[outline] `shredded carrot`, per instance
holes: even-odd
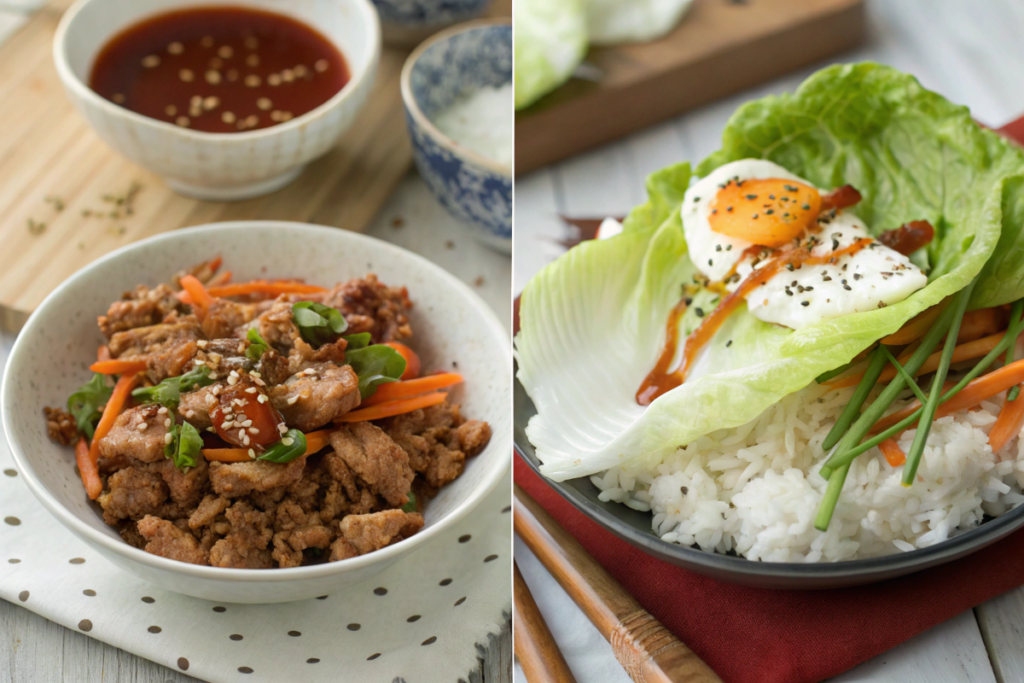
[[[1019,434],[1024,422],[1024,397],[1018,396],[1016,400],[1004,403],[996,422],[989,434],[989,441],[993,452],[997,453],[1015,436]]]
[[[107,361],[111,360],[111,357],[109,347],[106,345],[102,345],[98,348],[97,355],[97,361],[100,362]]]
[[[90,458],[90,447],[88,442],[84,436],[81,436],[75,447],[75,457],[82,481],[90,500],[96,500],[102,491],[102,483],[99,476],[97,463]]]
[[[191,275],[185,275],[180,280],[181,285],[191,298],[193,307],[197,308],[200,317],[204,317],[206,312],[214,302],[213,296],[199,280]]]
[[[905,454],[893,438],[889,438],[881,442],[878,447],[889,464],[893,467],[897,467],[904,464],[906,460]]]
[[[90,366],[90,370],[97,373],[108,375],[132,375],[136,373],[142,372],[147,369],[147,360],[138,358],[125,359],[100,360]]]
[[[129,400],[131,392],[140,381],[140,374],[123,374],[116,383],[111,396],[104,409],[94,434],[89,450],[89,459],[95,465],[99,458],[98,442],[109,433],[116,419]]]
[[[941,313],[944,307],[940,304],[927,309],[907,322],[896,332],[881,339],[880,343],[892,346],[902,346],[917,340],[924,335]]]
[[[1024,381],[1024,358],[994,371],[974,380],[947,401],[939,406],[936,412],[935,419],[972,407],[983,401]],[[903,420],[921,406],[917,400],[910,405],[881,419],[871,428],[871,433],[878,433]],[[947,391],[952,384],[948,382],[943,392]]]
[[[979,309],[966,312],[962,320],[958,335],[957,343],[960,344],[974,340],[1006,330],[1009,320],[1009,313],[1007,308],[1001,306],[991,308]]]
[[[215,273],[219,270],[223,262],[222,256],[217,256],[208,263],[212,272]]]
[[[361,408],[372,406],[399,399],[412,397],[461,383],[464,378],[458,373],[443,373],[441,374],[431,375],[416,379],[382,384],[378,386],[375,394],[361,403]]]
[[[1005,331],[958,345],[954,348],[952,362],[956,363],[984,356],[992,350],[1003,338]],[[825,382],[832,388],[837,389],[857,385],[862,377],[863,371],[857,374],[848,375]],[[943,350],[939,350],[929,356],[915,376],[919,376],[934,372],[938,367]],[[893,379],[897,373],[896,369],[890,365],[884,369],[879,378],[878,382],[887,382]]]
[[[380,419],[402,414],[441,403],[445,400],[447,393],[439,392],[424,395],[384,402],[382,403],[350,412],[336,419],[339,422],[355,422]]]
[[[290,281],[272,281],[259,280],[248,282],[231,284],[209,288],[209,294],[216,297],[226,297],[253,294],[262,294],[274,296],[281,294],[293,293],[304,294],[326,292],[325,288],[300,282]]]
[[[246,462],[252,460],[248,452],[250,449],[236,448],[218,448],[214,449],[202,449],[202,453],[206,460],[212,462]]]
[[[329,436],[336,430],[330,429],[325,429],[305,434],[307,445],[305,455],[311,455],[321,450],[327,446],[330,441]]]
[[[193,301],[191,296],[186,290],[181,290],[175,293],[175,297],[182,303],[191,306],[193,305]]]
[[[207,286],[208,288],[213,287],[226,285],[232,280],[232,271],[224,271],[224,272],[216,275],[209,281]]]

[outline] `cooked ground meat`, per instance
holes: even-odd
[[[168,428],[167,421],[173,419],[167,408],[154,404],[147,404],[127,410],[118,416],[109,434],[100,440],[98,446],[101,457],[110,458],[125,456],[144,462],[154,462],[165,459],[164,451],[165,439]]]
[[[50,439],[60,444],[65,446],[73,444],[78,441],[78,431],[77,424],[74,417],[63,409],[57,408],[44,407],[44,413],[47,423],[47,431]]]
[[[418,509],[444,484],[461,474],[465,459],[479,452],[491,437],[487,423],[463,420],[457,407],[445,404],[394,418],[372,422],[338,423],[339,418],[360,406],[359,376],[346,361],[349,335],[368,332],[375,344],[412,335],[407,313],[411,306],[406,290],[383,285],[372,275],[340,284],[327,292],[266,297],[260,294],[217,300],[200,317],[175,297],[182,272],[171,285],[136,288],[98,319],[112,359],[145,359],[144,385],[152,385],[204,367],[209,370],[196,386],[169,382],[159,394],[168,405],[129,403],[98,443],[101,492],[97,500],[106,523],[116,528],[126,543],[162,557],[199,565],[238,568],[295,567],[316,562],[341,560],[372,552],[411,536],[424,525],[421,514],[401,511],[415,490]],[[293,304],[306,299],[336,308],[349,323],[346,333],[316,346],[304,340],[293,320]],[[291,428],[305,432],[330,429],[328,444],[315,453],[286,452],[289,463],[257,459],[267,448],[286,448]],[[54,441],[70,446],[80,437],[74,417],[61,408],[46,408],[47,431]],[[190,272],[206,283],[216,276],[214,261],[199,265]],[[203,437],[203,446],[183,440],[187,422]],[[249,331],[256,330],[268,347],[255,354]],[[205,448],[239,448],[217,455]]]
[[[283,384],[273,387],[270,392],[271,402],[283,415],[288,424],[304,432],[316,430],[358,406],[360,402],[359,381],[351,366],[338,366],[332,363],[317,363],[288,378]]]

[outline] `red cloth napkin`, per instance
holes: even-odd
[[[1024,583],[1024,530],[965,558],[901,578],[855,588],[821,591],[794,591],[751,588],[714,580],[658,560],[623,542],[574,508],[516,457],[514,480],[557,520],[636,599],[728,683],[809,683],[835,676],[972,607]]]

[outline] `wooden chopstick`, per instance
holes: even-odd
[[[515,609],[513,625],[514,641],[514,651],[526,677],[528,683],[577,683],[553,637],[516,563],[514,561],[514,597]]]
[[[515,484],[514,529],[547,569],[612,646],[615,655],[633,681],[640,683],[707,683],[720,682],[720,678],[696,655],[639,605],[633,597],[587,553],[585,549],[519,486]]]

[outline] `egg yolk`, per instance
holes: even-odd
[[[814,224],[821,209],[822,199],[817,189],[803,183],[780,179],[753,179],[742,181],[730,181],[719,190],[711,207],[709,222],[712,230],[731,237],[743,239],[755,244],[774,248],[782,246],[799,236]]]

